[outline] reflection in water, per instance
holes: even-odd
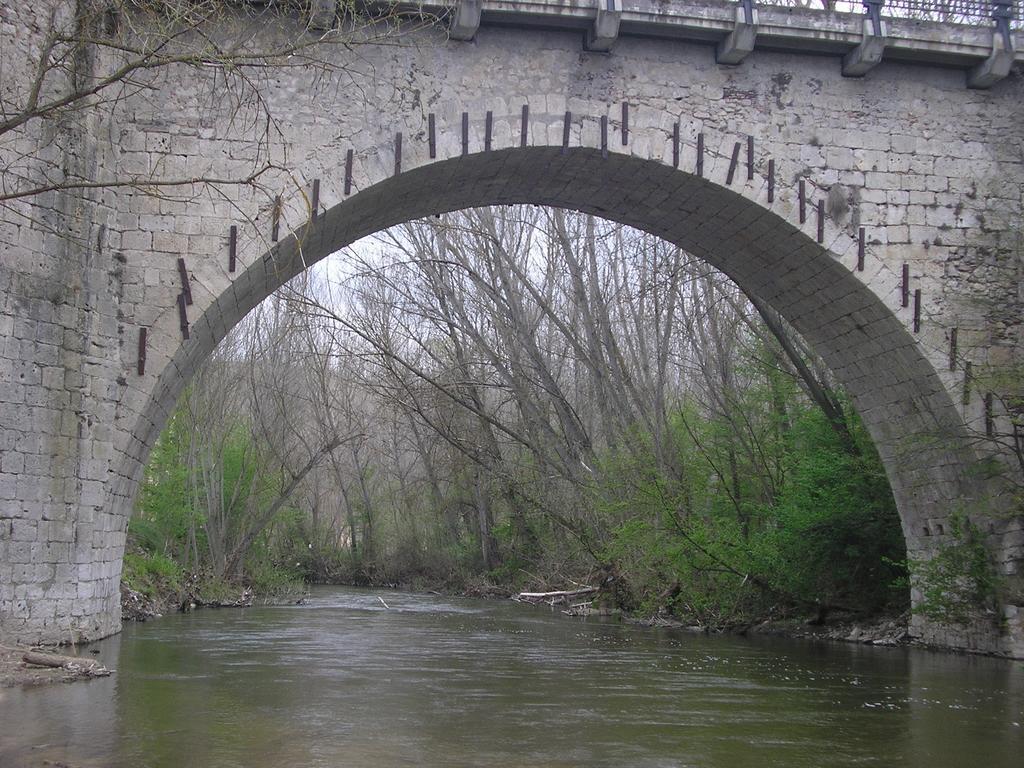
[[[321,589],[306,606],[199,612],[128,627],[121,637],[101,644],[101,660],[119,671],[113,678],[44,689],[0,692],[0,763],[4,768],[62,762],[75,766],[376,767],[383,766],[686,766],[743,768],[747,766],[1019,766],[1024,743],[1024,671],[1019,664],[906,650],[698,636],[598,622],[583,622],[512,604],[387,593],[387,611],[370,591]]]
[[[107,757],[117,752],[119,739],[113,709],[115,696],[116,676],[87,681],[20,690],[0,688],[0,768],[27,766],[58,766],[65,762],[77,767],[105,766],[108,762]],[[115,668],[122,640],[120,635],[104,641],[99,659],[108,667]]]

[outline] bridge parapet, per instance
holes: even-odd
[[[1014,62],[1024,62],[1024,4],[1017,0],[954,0],[934,3],[927,0],[891,0],[867,3],[867,15],[858,2],[813,0],[831,7],[809,7],[796,0],[771,0],[749,4],[752,12],[747,14],[744,2],[721,0],[620,0],[617,4],[617,37],[630,36],[667,38],[726,46],[728,56],[719,51],[719,63],[735,64],[744,59],[729,42],[740,32],[751,48],[846,56],[864,45],[866,20],[876,12],[886,31],[874,30],[874,37],[884,37],[884,59],[974,69],[1000,51],[1000,71],[1008,72]],[[599,17],[607,14],[606,0],[466,0],[475,10],[476,24],[578,30],[591,36]],[[416,10],[462,18],[461,3],[427,1],[413,6]],[[868,70],[853,66],[849,74],[859,76]],[[457,39],[466,39],[460,22]],[[997,79],[975,86],[989,88]],[[874,64],[882,58],[876,53]]]

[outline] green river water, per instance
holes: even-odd
[[[561,616],[546,608],[395,592],[320,588],[305,605],[196,612],[125,627],[123,634],[98,644],[100,660],[118,672],[110,678],[38,689],[0,689],[0,766],[280,768],[290,766],[373,768],[400,766],[562,767],[577,766],[736,768],[856,766],[1024,768],[1024,666],[1016,662],[913,650],[753,638],[711,637]]]

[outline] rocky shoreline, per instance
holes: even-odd
[[[149,596],[121,584],[122,621],[133,621],[142,622],[176,612],[185,612],[199,608],[251,607],[256,601],[256,595],[251,587],[241,587],[237,597],[232,596],[228,599],[208,599],[201,597],[198,590],[191,589],[183,593],[160,594]]]
[[[838,620],[823,624],[818,624],[806,619],[791,618],[779,619],[768,619],[757,623],[731,625],[723,627],[710,627],[688,624],[683,621],[659,617],[648,619],[624,616],[623,621],[642,626],[675,629],[696,634],[750,636],[755,635],[804,640],[811,640],[891,647],[916,644],[908,630],[909,613],[896,616],[885,616]]]
[[[910,645],[914,643],[908,629],[909,613],[894,617],[878,617],[859,620],[843,620],[831,624],[817,625],[792,620],[776,621],[766,621],[751,628],[750,633],[771,636],[778,636],[796,639],[808,639],[879,646],[891,646]]]

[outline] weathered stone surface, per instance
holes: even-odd
[[[98,638],[119,629],[119,580],[126,524],[149,450],[188,378],[225,332],[274,289],[308,265],[365,235],[412,218],[469,206],[524,202],[581,209],[644,229],[703,257],[785,315],[819,352],[851,394],[884,459],[911,554],[924,557],[949,538],[949,514],[990,504],[975,466],[986,454],[983,370],[1021,362],[1020,223],[1024,198],[1024,81],[1015,74],[986,91],[967,90],[963,71],[883,61],[863,79],[843,78],[835,57],[755,51],[738,67],[719,67],[708,45],[621,36],[608,55],[583,54],[580,33],[483,27],[472,44],[449,43],[443,30],[416,32],[416,45],[330,50],[332,70],[269,69],[261,86],[264,105],[236,107],[221,91],[224,76],[213,67],[152,74],[152,87],[58,126],[35,125],[0,144],[0,167],[14,154],[51,151],[50,131],[62,132],[58,146],[86,178],[132,173],[242,178],[269,160],[287,170],[265,172],[257,186],[223,185],[217,195],[170,191],[159,196],[130,191],[43,195],[0,214],[0,637],[26,642]],[[938,644],[1024,655],[1019,604],[1007,601],[1002,627],[994,620],[965,631],[916,624],[915,632]],[[988,534],[993,557],[1010,579],[1021,579],[1020,522],[999,519]],[[732,147],[750,135],[756,140],[755,177],[725,184]],[[191,339],[183,342],[178,316],[179,256],[185,259],[195,304],[187,309]],[[913,332],[914,307],[901,305],[903,263],[923,298],[919,332]],[[269,242],[269,212],[276,194],[284,197],[280,243]],[[846,210],[834,198],[818,244],[816,203],[842,189]],[[319,178],[322,213],[310,228],[306,193]],[[227,235],[238,226],[237,272],[228,272]],[[137,374],[137,339],[147,329],[146,375]],[[428,157],[428,113],[436,117],[437,158]],[[609,158],[601,157],[599,120],[609,118]],[[29,61],[32,37],[5,32],[3,43],[24,46]],[[806,223],[800,224],[797,187],[802,178],[808,197]],[[621,142],[621,102],[630,103],[629,142]],[[347,151],[354,151],[351,195],[343,193]],[[483,151],[485,113],[493,114],[492,152]],[[403,135],[402,174],[394,176],[394,140]],[[462,156],[461,113],[469,113],[469,154]],[[520,147],[522,105],[529,105],[528,146]],[[572,112],[569,152],[561,151],[565,112]],[[680,123],[679,168],[673,168],[673,126]],[[697,134],[704,135],[703,176],[697,175]],[[857,271],[860,227],[865,230],[864,271]],[[949,366],[951,330],[959,333],[955,365]],[[996,409],[996,432],[1009,430],[1007,413]],[[267,142],[265,109],[274,116],[276,134]],[[977,374],[965,395],[964,362]],[[769,203],[768,160],[774,160],[773,200]]]

